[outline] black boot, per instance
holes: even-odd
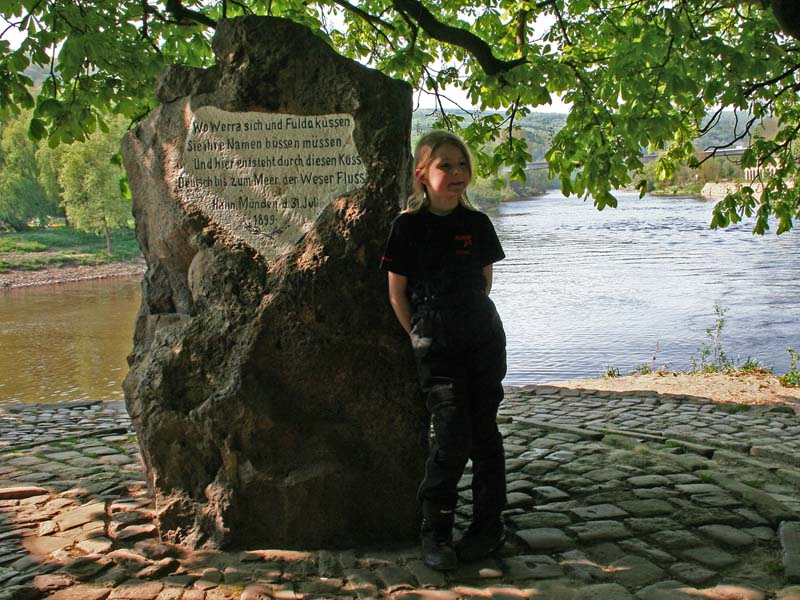
[[[500,451],[486,459],[473,460],[473,480],[472,484],[473,500],[473,521],[456,548],[458,558],[466,563],[479,560],[502,548],[505,539],[505,532],[501,516],[502,511],[506,503],[505,467],[502,452],[502,442],[498,435]]]
[[[503,547],[505,539],[505,530],[501,519],[497,519],[490,522],[475,522],[469,527],[464,536],[455,547],[458,559],[464,562],[473,562],[486,557]]]
[[[449,571],[457,568],[457,559],[452,540],[452,531],[454,518],[453,511],[424,507],[421,529],[421,537],[423,560],[428,567],[438,571]]]

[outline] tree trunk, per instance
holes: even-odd
[[[108,256],[113,256],[112,249],[112,241],[108,225],[107,220],[104,216],[102,220],[103,228],[106,240],[106,247]]]

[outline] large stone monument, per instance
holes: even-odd
[[[207,70],[173,66],[162,75],[157,91],[161,105],[124,140],[123,153],[132,191],[137,236],[148,264],[125,391],[128,409],[138,434],[148,480],[156,500],[161,539],[193,546],[332,547],[408,538],[416,528],[415,491],[423,471],[427,427],[424,409],[416,397],[411,350],[388,305],[385,275],[377,267],[390,223],[408,192],[411,88],[340,56],[305,27],[267,16],[220,21],[214,41],[215,65]]]

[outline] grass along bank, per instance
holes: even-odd
[[[108,256],[104,238],[63,227],[53,227],[45,229],[38,229],[22,232],[0,232],[0,289],[92,279],[141,273],[144,269],[142,257],[132,229],[125,228],[114,232],[114,255]]]
[[[108,264],[114,262],[136,262],[141,258],[141,254],[132,229],[120,229],[114,232],[114,254],[110,256],[106,253],[106,244],[104,238],[63,227],[53,227],[22,232],[8,232],[0,233],[0,274],[15,270],[33,270],[71,266]]]
[[[691,368],[688,372],[671,370],[666,367],[656,368],[658,347],[651,361],[643,363],[630,372],[629,377],[655,376],[655,381],[662,377],[670,376],[674,378],[681,377],[681,384],[685,386],[686,376],[699,376],[712,377],[718,383],[726,378],[749,378],[751,383],[755,380],[758,388],[777,387],[782,388],[796,388],[797,392],[785,397],[797,402],[800,408],[800,354],[791,348],[787,348],[791,363],[789,370],[784,374],[779,376],[774,374],[772,368],[762,364],[751,356],[742,362],[733,360],[724,349],[721,341],[727,310],[717,302],[714,306],[715,318],[714,325],[706,329],[706,340],[698,349],[699,358],[694,355],[690,356]],[[623,376],[617,367],[607,367],[603,379],[615,379]],[[767,395],[776,395],[774,391]]]

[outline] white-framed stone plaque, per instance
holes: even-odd
[[[292,247],[297,240],[310,229],[321,212],[333,199],[364,185],[367,179],[365,164],[353,141],[354,119],[350,114],[303,115],[256,112],[231,112],[204,105],[193,113],[182,155],[182,165],[173,181],[173,193],[183,202],[199,209],[229,235],[241,240],[267,259],[277,258]]]

